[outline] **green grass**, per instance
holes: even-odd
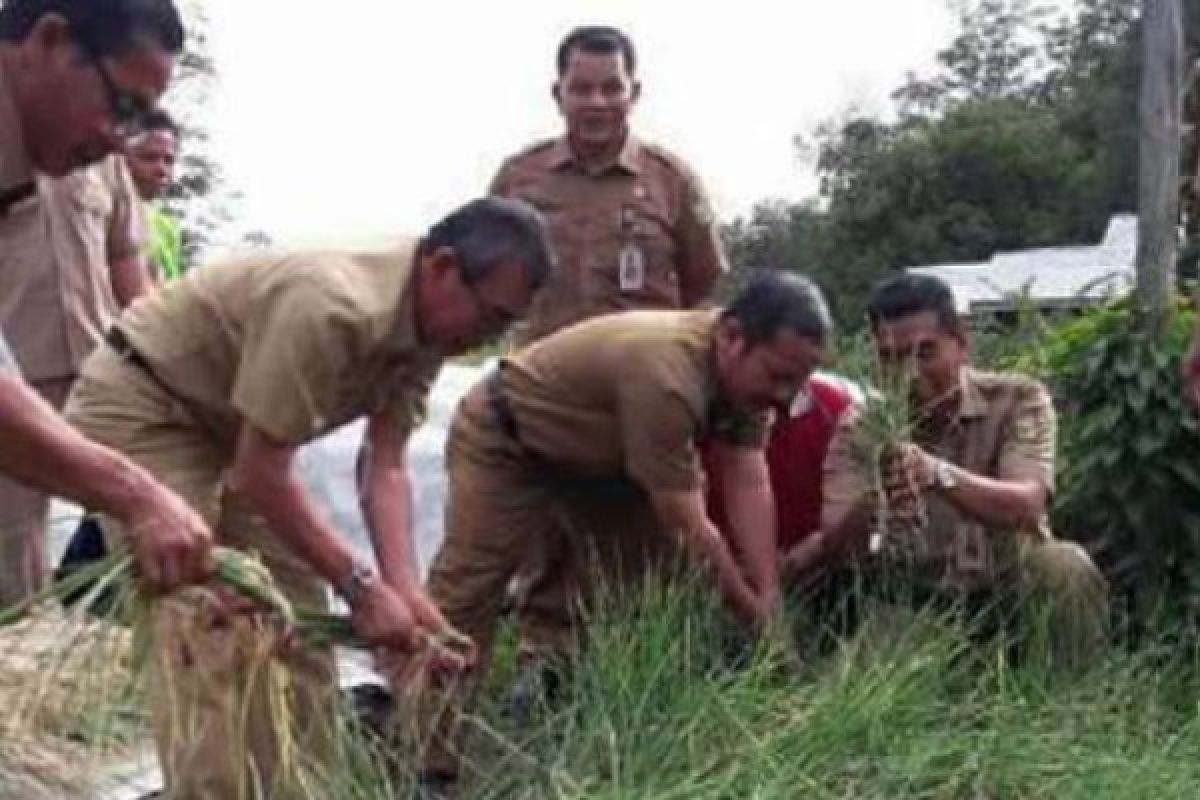
[[[787,648],[760,643],[746,662],[735,669],[728,663],[729,636],[709,600],[697,592],[654,587],[601,611],[591,623],[591,643],[559,709],[543,709],[533,727],[516,730],[492,704],[481,707],[471,747],[469,798],[640,798],[649,799],[720,798],[1169,798],[1194,796],[1200,781],[1199,671],[1192,653],[1150,647],[1133,654],[1113,649],[1087,674],[1059,675],[1007,663],[1001,643],[971,643],[959,622],[933,614],[873,617],[864,631],[821,656],[801,643],[798,669]],[[400,796],[378,778],[378,764],[351,746],[357,754],[322,796],[360,800]]]

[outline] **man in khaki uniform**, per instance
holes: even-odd
[[[0,9],[0,227],[0,257],[7,273],[27,250],[30,229],[13,219],[37,192],[34,170],[59,178],[117,151],[164,90],[183,42],[183,28],[171,0],[7,0]],[[23,382],[15,359],[0,339],[0,474],[121,519],[133,533],[131,542],[144,577],[150,584],[168,587],[205,578],[209,570],[210,535],[199,516],[137,466],[115,452],[89,442],[64,423],[37,393]],[[45,269],[61,262],[47,256],[40,262]]]
[[[288,598],[301,607],[322,609],[327,581],[347,601],[356,631],[368,643],[410,651],[447,627],[425,596],[414,559],[404,444],[421,417],[427,392],[444,359],[498,335],[522,314],[549,269],[550,256],[538,214],[521,202],[491,198],[470,203],[434,226],[424,238],[376,251],[258,255],[198,270],[136,303],[120,318],[104,347],[89,359],[68,404],[67,417],[87,434],[131,456],[187,499],[211,523],[222,544],[257,551]],[[154,672],[156,740],[172,800],[227,800],[305,797],[293,771],[282,769],[270,695],[253,672],[253,649],[226,625],[216,624],[199,590],[170,604],[159,619]],[[368,418],[362,503],[380,572],[359,559],[315,507],[292,471],[294,455],[308,441],[364,415]],[[333,679],[332,654],[296,646],[288,654],[297,694],[291,717],[304,756],[318,757],[327,729]]]
[[[142,234],[140,206],[132,181],[121,156],[111,156],[101,162],[61,178],[37,177],[37,194],[13,207],[0,221],[0,237],[7,245],[0,255],[0,320],[26,380],[55,409],[60,411],[83,360],[97,347],[116,314],[149,287],[149,278],[140,255]],[[0,479],[0,606],[17,602],[39,588],[46,568],[45,545],[49,496],[15,482]]]
[[[505,162],[494,179],[491,193],[524,199],[543,211],[556,253],[556,268],[547,287],[540,292],[517,338],[525,345],[571,324],[600,314],[639,309],[676,309],[697,307],[708,299],[718,278],[727,270],[715,217],[702,183],[681,159],[660,146],[638,139],[629,129],[629,115],[641,94],[634,44],[622,31],[608,27],[581,27],[570,32],[559,45],[553,95],[567,127],[564,136],[536,143]],[[578,554],[568,552],[563,531],[550,531],[533,547],[525,572],[528,585],[520,604],[523,646],[530,651],[558,651],[569,635],[567,612],[577,588]]]
[[[813,550],[815,558],[855,557],[870,575],[904,584],[915,598],[1004,611],[1045,611],[1052,657],[1060,664],[1075,664],[1095,653],[1104,642],[1107,620],[1107,584],[1084,549],[1074,542],[1054,540],[1048,526],[1047,507],[1053,490],[1056,420],[1050,397],[1042,385],[1026,376],[981,372],[968,366],[965,334],[949,287],[932,276],[903,275],[886,281],[876,291],[868,309],[879,356],[886,369],[913,369],[912,386],[917,412],[912,442],[899,448],[889,460],[883,485],[893,510],[906,508],[905,492],[917,489],[928,513],[925,524],[895,526],[871,533],[871,518],[878,504],[866,476],[869,448],[854,411],[846,415],[831,444],[825,467],[822,547]]]
[[[797,276],[770,274],[751,284],[726,311],[647,311],[603,316],[563,330],[503,360],[497,371],[470,391],[457,410],[447,441],[448,490],[445,540],[430,569],[429,592],[450,623],[472,637],[480,655],[474,681],[483,673],[506,586],[518,568],[528,540],[555,526],[568,532],[573,549],[606,558],[606,550],[629,550],[618,540],[652,530],[658,540],[678,538],[689,558],[710,570],[723,597],[740,616],[758,623],[773,612],[777,598],[774,508],[762,449],[766,411],[794,394],[821,360],[830,318],[815,286]],[[709,477],[723,486],[731,526],[724,538],[707,516],[698,446],[707,439],[722,451],[723,474]],[[449,717],[443,717],[426,762],[426,781],[445,784],[456,776],[458,741]],[[617,514],[633,523],[631,529],[596,528],[592,510],[602,503],[621,507]],[[647,538],[637,543],[653,550],[661,543]]]

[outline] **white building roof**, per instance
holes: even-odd
[[[966,264],[951,264],[911,267],[906,271],[939,277],[952,287],[960,313],[1001,308],[1011,308],[1015,297],[1027,292],[1037,305],[1077,305],[1123,295],[1133,288],[1136,247],[1137,219],[1134,214],[1113,216],[1103,239],[1098,245],[1057,247],[997,253],[989,261]]]

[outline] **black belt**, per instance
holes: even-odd
[[[627,478],[612,476],[594,476],[573,474],[571,468],[556,464],[530,448],[522,441],[518,424],[504,390],[501,367],[497,367],[484,378],[489,409],[504,435],[514,444],[525,466],[535,471],[543,482],[561,491],[585,490],[593,494],[599,491],[614,493],[620,496],[639,491]]]
[[[125,361],[135,366],[157,382],[162,383],[157,377],[148,361],[137,351],[127,336],[120,328],[111,327],[105,335],[105,342],[113,351]]]
[[[490,372],[485,381],[488,404],[492,413],[504,434],[525,451],[521,443],[518,426],[503,388],[501,367],[497,367]]]

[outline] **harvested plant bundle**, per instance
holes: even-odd
[[[917,415],[912,400],[911,381],[916,365],[910,362],[886,366],[881,363],[868,335],[860,334],[844,343],[839,362],[864,390],[863,402],[856,412],[853,451],[856,461],[870,488],[869,497],[872,503],[869,545],[871,552],[879,552],[892,539],[918,540],[927,520],[927,510],[919,487],[914,484],[906,462],[906,445],[912,441]]]
[[[158,600],[141,590],[134,556],[121,550],[75,571],[18,605],[0,611],[0,641],[17,685],[7,686],[5,707],[0,715],[0,738],[7,744],[0,751],[0,774],[7,763],[14,775],[29,758],[15,756],[23,751],[53,752],[53,740],[84,745],[84,753],[94,759],[121,749],[145,735],[145,717],[139,700],[151,649],[153,614]],[[253,601],[254,655],[254,671],[261,675],[278,713],[278,739],[289,752],[286,708],[290,682],[277,654],[290,635],[314,646],[359,644],[347,616],[294,607],[276,586],[268,569],[256,558],[228,548],[216,548],[214,574],[206,590],[219,589]]]

